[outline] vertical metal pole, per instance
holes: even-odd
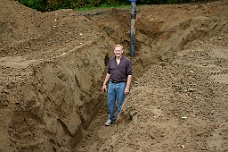
[[[130,36],[130,55],[131,57],[135,57],[135,52],[136,48],[135,43],[136,45],[135,34],[135,29],[136,13],[136,2],[131,2],[131,21]]]

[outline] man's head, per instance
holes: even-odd
[[[121,44],[118,44],[115,46],[114,53],[116,57],[121,57],[123,53],[123,46]]]

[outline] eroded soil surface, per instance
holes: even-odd
[[[149,152],[180,152],[184,151],[193,152],[228,152],[228,30],[228,1],[224,0],[209,3],[172,5],[153,5],[137,6],[136,34],[137,46],[136,57],[132,58],[133,66],[133,80],[130,94],[126,98],[121,115],[114,124],[106,128],[104,124],[107,118],[106,95],[101,92],[102,83],[105,75],[107,59],[113,56],[113,48],[116,43],[122,43],[125,48],[124,54],[128,56],[129,45],[130,9],[106,9],[78,12],[71,10],[65,10],[43,13],[30,9],[12,0],[0,0],[0,64],[1,68],[0,89],[0,151],[62,151],[89,152],[103,151],[132,152],[136,151]]]

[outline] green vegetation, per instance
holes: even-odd
[[[36,9],[43,12],[46,11],[51,11],[61,9],[74,9],[78,10],[88,8],[95,8],[100,7],[104,8],[111,7],[116,6],[114,7],[128,5],[131,3],[127,0],[18,0],[20,3],[25,5],[31,8]],[[137,3],[138,4],[164,4],[179,3],[198,2],[205,2],[209,0],[138,0]]]
[[[73,9],[79,11],[84,11],[91,10],[100,9],[113,8],[113,7],[118,8],[129,8],[130,10],[131,6],[132,5],[127,4],[129,5],[124,4],[126,5],[114,5],[114,6],[103,4],[105,5],[103,5],[96,7],[77,7]]]

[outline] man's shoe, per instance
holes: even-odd
[[[112,123],[111,119],[108,119],[105,124],[105,126],[110,126]]]

